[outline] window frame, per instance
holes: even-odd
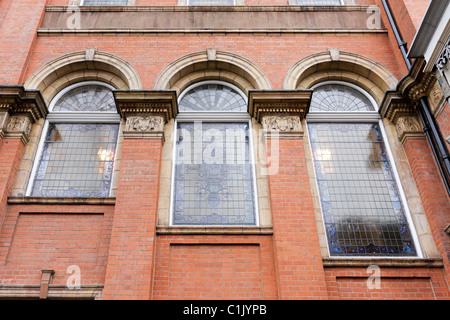
[[[46,136],[47,136],[50,124],[77,123],[90,124],[94,123],[107,124],[119,124],[119,133],[116,142],[116,150],[114,158],[114,165],[116,164],[119,142],[121,116],[116,112],[111,111],[101,112],[87,112],[67,111],[61,112],[57,111],[53,113],[53,109],[62,96],[66,93],[78,87],[89,85],[99,85],[108,88],[112,91],[116,89],[114,87],[106,83],[98,81],[85,81],[73,84],[66,87],[57,94],[51,101],[48,109],[49,111],[42,130],[36,154],[34,160],[32,169],[25,194],[28,197],[33,197],[32,192],[39,165],[42,157]],[[108,198],[111,197],[111,191],[116,179],[114,172],[114,166]],[[71,197],[63,197],[66,198],[73,198]]]
[[[312,156],[313,152],[311,142],[309,142],[309,151],[311,155],[312,166],[314,171],[314,181],[318,196],[321,215],[322,225],[325,231],[325,237],[327,248],[328,257],[334,259],[419,259],[424,257],[423,252],[409,207],[394,157],[387,136],[382,119],[378,112],[378,105],[373,97],[367,92],[361,88],[348,82],[331,80],[318,83],[311,87],[312,90],[324,85],[333,84],[347,86],[357,90],[366,96],[372,104],[375,110],[373,111],[354,111],[336,112],[316,111],[308,113],[306,117],[306,134],[310,140],[309,128],[308,123],[376,123],[379,125],[384,144],[395,180],[399,191],[399,195],[405,212],[405,218],[408,224],[417,254],[416,256],[387,256],[369,255],[365,256],[343,255],[336,256],[331,254],[322,206],[322,196],[318,185],[316,169],[314,164],[314,160]]]
[[[239,112],[230,112],[214,111],[204,112],[200,111],[196,112],[190,112],[180,111],[174,121],[172,153],[171,183],[170,190],[169,223],[169,227],[206,228],[222,227],[225,228],[252,228],[260,226],[260,221],[258,201],[257,178],[253,139],[253,132],[251,117],[248,113],[243,111]],[[174,214],[175,190],[175,179],[176,157],[177,146],[176,141],[178,125],[179,122],[188,123],[202,122],[215,123],[248,123],[249,148],[250,162],[252,170],[252,175],[254,190],[253,194],[255,221],[255,225],[228,225],[224,224],[212,225],[197,224],[199,225],[190,225],[174,224],[173,219]],[[194,83],[183,90],[178,99],[179,104],[185,94],[194,88],[206,84],[218,84],[230,87],[238,92],[248,105],[248,98],[239,88],[234,85],[227,82],[216,80],[207,80]]]

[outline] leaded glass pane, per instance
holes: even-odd
[[[56,103],[52,111],[57,112],[116,112],[115,101],[112,92],[109,88],[99,85],[83,85],[85,86],[80,86],[73,89],[64,94]]]
[[[315,89],[313,94],[310,108],[310,112],[320,111],[331,112],[363,111],[375,111],[375,110],[370,100],[361,92],[348,86],[336,84],[329,84],[327,85],[323,85]]]
[[[115,124],[50,124],[44,143],[43,151],[32,190],[32,196],[67,197],[108,197],[110,191],[119,125]]]
[[[128,5],[128,0],[84,0],[83,5],[86,6],[124,6]]]
[[[184,95],[179,104],[179,112],[192,112],[197,111],[201,112],[220,111],[224,112],[228,111],[235,112],[247,112],[247,105],[243,97],[235,90],[227,86],[212,83],[210,84],[204,84],[196,87],[191,90],[185,95]]]
[[[308,5],[312,6],[317,5],[341,5],[341,0],[296,0],[297,5]]]
[[[224,5],[233,6],[234,4],[234,0],[188,0],[188,4],[194,6],[217,6]]]
[[[176,152],[173,224],[178,225],[255,225],[254,183],[252,167],[249,152],[248,123],[202,123],[178,123],[178,139],[176,145]]]
[[[330,252],[332,256],[416,256],[416,250],[400,196],[399,191],[387,154],[380,129],[379,124],[319,123],[313,123],[308,125],[315,169]]]

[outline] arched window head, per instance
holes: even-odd
[[[181,97],[179,105],[179,111],[182,112],[247,112],[247,104],[242,94],[238,92],[238,89],[230,86],[215,82],[203,83],[187,89],[185,94]]]
[[[85,84],[71,89],[58,98],[52,109],[53,112],[116,112],[116,109],[113,95],[110,88],[99,84]]]
[[[314,89],[310,108],[310,112],[352,112],[371,111],[375,111],[373,104],[369,98],[364,94],[362,92],[347,85],[331,83],[322,85]]]

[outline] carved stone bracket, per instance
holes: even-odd
[[[130,90],[114,91],[114,96],[119,114],[125,121],[124,138],[142,138],[157,138],[164,139],[164,124],[177,115],[178,109],[176,93],[174,90],[165,90],[161,91],[153,90],[144,90],[140,91]]]
[[[0,86],[0,136],[7,138],[17,138],[22,140],[25,145],[27,141],[31,130],[31,125],[40,119],[45,117],[48,112],[45,102],[39,90],[26,90],[21,86]]]
[[[300,121],[305,117],[308,111],[312,95],[312,90],[291,90],[269,91],[251,90],[249,93],[249,112],[251,116],[255,118],[258,122],[262,124],[264,130],[267,132],[266,137],[271,138],[277,137],[284,139],[297,139],[303,137],[303,129]]]
[[[404,144],[406,140],[411,138],[416,139],[424,139],[425,137],[421,126],[417,117],[413,116],[401,116],[396,123],[396,127],[399,140]]]

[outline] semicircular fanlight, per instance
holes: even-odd
[[[111,90],[105,86],[97,85],[83,85],[73,89],[64,94],[56,103],[52,111],[63,112],[114,112],[116,111],[114,98]]]
[[[375,111],[374,107],[370,100],[365,95],[359,91],[346,85],[332,84],[326,84],[315,89],[313,94],[310,108],[310,112],[318,111],[327,112],[348,112]]]
[[[225,85],[212,83],[200,85],[192,89],[184,95],[179,104],[179,112],[212,112],[216,111],[227,112],[247,112],[247,104],[243,97],[235,90]]]

